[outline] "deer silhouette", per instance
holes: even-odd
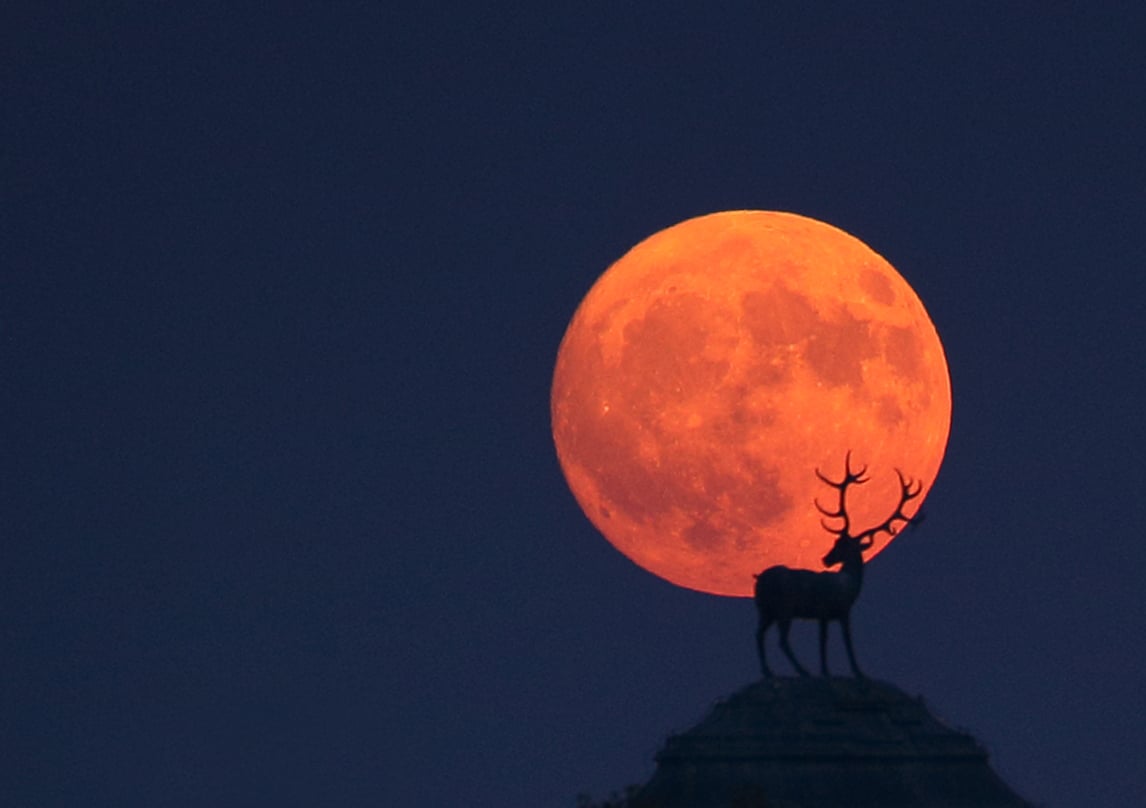
[[[922,482],[913,482],[896,469],[900,487],[899,501],[892,515],[878,525],[853,535],[846,505],[848,486],[867,482],[867,465],[855,472],[850,467],[850,451],[846,454],[844,476],[838,483],[815,470],[819,479],[839,492],[839,504],[835,510],[828,510],[814,499],[815,506],[827,518],[820,521],[826,531],[838,537],[831,549],[822,559],[824,567],[841,566],[837,572],[815,572],[778,565],[766,569],[756,577],[755,602],[759,615],[756,642],[763,675],[769,678],[773,675],[767,663],[764,644],[765,632],[775,622],[778,626],[781,648],[800,676],[809,676],[808,672],[795,657],[789,645],[789,630],[793,619],[814,619],[819,621],[819,643],[822,675],[829,676],[826,647],[828,623],[834,620],[840,623],[851,668],[857,679],[863,676],[856,663],[850,631],[850,610],[862,588],[864,560],[863,553],[872,546],[877,533],[897,534],[896,522],[911,523],[915,517],[908,517],[903,512],[904,505],[921,494]],[[834,521],[840,525],[833,528],[828,521]]]

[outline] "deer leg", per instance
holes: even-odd
[[[795,657],[790,647],[788,635],[791,624],[791,620],[779,620],[780,645],[785,654],[800,676],[806,677],[810,674],[798,661]]]
[[[830,677],[827,660],[827,647],[828,621],[822,618],[819,622],[819,643],[822,674],[825,677]]]
[[[756,641],[759,659],[762,671],[764,677],[771,678],[773,675],[766,661],[765,644],[765,633],[772,621],[761,618],[758,627],[756,634]]]
[[[859,669],[855,658],[850,631],[850,622],[849,615],[845,614],[840,621],[847,653],[853,673],[856,678],[865,678],[863,673]]]

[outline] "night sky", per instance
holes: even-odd
[[[0,12],[0,385],[4,418],[0,488],[0,789],[8,806],[560,806],[647,779],[662,741],[757,676],[752,602],[681,590],[635,567],[594,531],[563,482],[549,431],[549,386],[559,340],[580,299],[610,263],[655,230],[723,208],[786,210],[821,219],[858,236],[900,270],[927,305],[948,353],[955,405],[947,459],[926,506],[928,521],[872,562],[852,619],[859,662],[983,741],[998,772],[1025,797],[1049,806],[1146,804],[1146,700],[1144,322],[1146,315],[1146,20],[1137,3],[902,4],[747,4],[721,9],[646,3],[397,10],[388,2],[67,3],[12,0]],[[815,627],[800,624],[798,653],[813,663]],[[833,634],[835,668],[847,670]]]

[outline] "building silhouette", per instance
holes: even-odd
[[[631,792],[628,799],[606,804],[648,808],[902,808],[909,806],[943,806],[949,808],[1017,808],[1031,805],[1014,793],[990,767],[987,753],[971,735],[949,727],[932,715],[920,698],[912,698],[890,684],[866,679],[834,678],[773,678],[754,683],[715,705],[706,718],[688,731],[669,737],[656,757],[656,771],[647,783]]]

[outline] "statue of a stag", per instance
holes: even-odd
[[[847,514],[846,497],[849,486],[866,482],[866,465],[857,472],[850,468],[850,451],[846,456],[844,478],[836,483],[816,470],[817,477],[839,492],[839,504],[835,510],[827,510],[816,500],[815,505],[827,519],[820,520],[827,531],[837,536],[835,543],[822,560],[825,567],[840,566],[837,572],[816,572],[779,566],[770,567],[756,577],[755,598],[759,619],[756,640],[761,667],[765,677],[773,676],[766,660],[764,644],[765,632],[774,623],[778,624],[781,648],[800,676],[809,676],[808,672],[795,657],[789,645],[789,630],[793,619],[814,619],[819,621],[819,641],[822,675],[829,676],[826,647],[828,623],[833,620],[840,622],[851,669],[856,677],[863,677],[856,663],[850,633],[849,612],[862,587],[864,559],[863,552],[872,546],[875,535],[881,532],[894,536],[899,531],[896,522],[909,523],[914,519],[903,513],[904,504],[920,495],[923,483],[913,482],[896,469],[900,484],[900,499],[892,515],[879,525],[855,534]],[[839,523],[834,528],[829,521]]]

